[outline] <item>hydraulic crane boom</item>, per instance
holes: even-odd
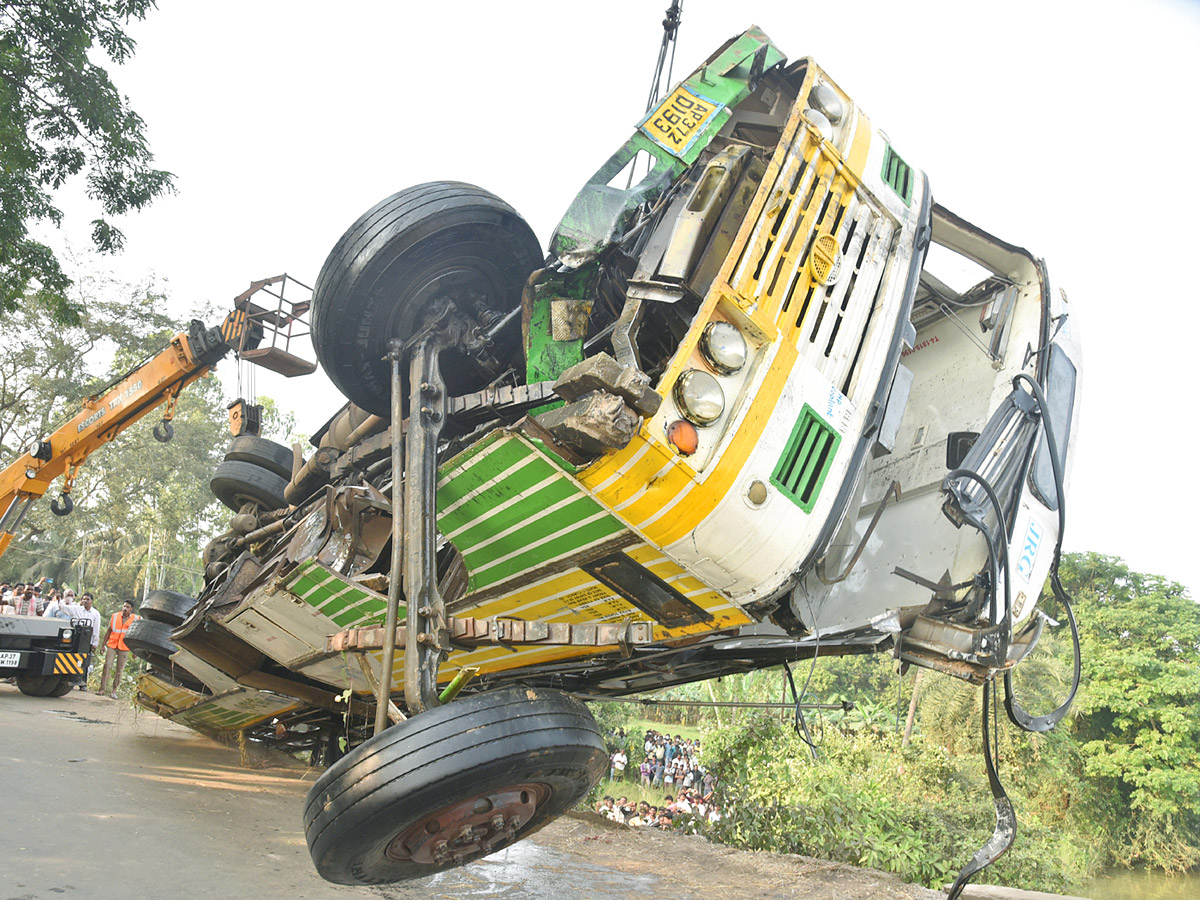
[[[66,475],[61,498],[52,501],[52,511],[63,516],[74,507],[70,495],[76,475],[89,455],[159,406],[166,404],[162,422],[153,429],[157,439],[166,442],[173,433],[170,422],[181,390],[205,375],[218,360],[251,336],[247,334],[248,318],[238,310],[230,314],[220,328],[206,328],[201,321],[193,320],[187,331],[175,335],[166,347],[104,391],[86,398],[77,414],[52,433],[33,442],[26,453],[0,472],[0,557],[7,549],[32,501],[44,495],[58,476]]]
[[[171,422],[181,390],[206,374],[230,349],[254,363],[290,376],[312,372],[316,366],[286,352],[290,338],[307,335],[307,331],[295,332],[294,325],[308,326],[302,318],[309,304],[284,300],[283,288],[290,279],[286,274],[251,283],[251,288],[234,299],[235,307],[219,327],[208,328],[198,320],[193,320],[186,331],[176,334],[164,348],[103,391],[84,399],[81,410],[57,430],[33,442],[26,452],[0,472],[0,557],[7,550],[32,502],[46,493],[56,478],[66,475],[61,495],[50,502],[55,515],[66,515],[74,508],[70,495],[77,473],[89,455],[156,408],[166,404],[161,422],[153,428],[156,439],[166,443],[173,434]],[[274,309],[261,306],[250,299],[261,291],[278,299]],[[266,331],[271,333],[270,346],[258,350]],[[282,335],[283,347],[276,345]]]

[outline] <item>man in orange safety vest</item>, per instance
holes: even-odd
[[[114,659],[116,663],[111,687],[107,693],[112,699],[117,699],[117,690],[130,653],[125,638],[131,625],[140,618],[133,611],[133,603],[127,599],[123,604],[121,611],[113,614],[104,638],[105,646],[105,661],[98,693],[102,695],[106,692],[110,672],[113,668]]]

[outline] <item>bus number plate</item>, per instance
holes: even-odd
[[[639,126],[645,134],[674,155],[681,157],[716,116],[723,106],[694,93],[684,85],[679,85]]]

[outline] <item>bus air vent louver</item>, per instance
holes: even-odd
[[[881,175],[882,179],[893,189],[906,205],[909,205],[912,197],[913,183],[914,179],[911,167],[898,156],[889,144],[887,145]]]
[[[820,418],[812,408],[806,404],[803,409],[771,478],[772,483],[807,513],[811,512],[830,468],[841,438],[839,434]]]

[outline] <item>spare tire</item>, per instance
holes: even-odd
[[[145,618],[174,628],[180,625],[197,602],[196,598],[178,592],[166,590],[156,590],[151,592],[141,604],[138,611]]]
[[[292,449],[282,444],[251,434],[243,434],[233,439],[223,459],[253,463],[289,481],[292,473],[293,453]]]
[[[284,493],[287,483],[282,477],[255,464],[236,460],[226,460],[218,466],[210,480],[210,488],[215,496],[230,509],[238,512],[246,502],[255,503],[267,510],[273,510],[287,506]]]
[[[439,298],[448,297],[467,315],[476,318],[486,309],[488,321],[518,308],[525,280],[541,263],[544,255],[532,230],[510,205],[481,188],[459,182],[431,182],[404,189],[368,210],[351,226],[331,251],[316,281],[312,301],[312,340],[320,365],[343,394],[360,407],[385,418],[390,417],[390,366],[387,359],[389,339],[412,337],[421,326],[423,313]],[[442,355],[442,374],[450,396],[479,390],[495,378],[462,352],[446,350]],[[519,323],[514,321],[499,335],[489,353],[501,363],[523,369]]]

